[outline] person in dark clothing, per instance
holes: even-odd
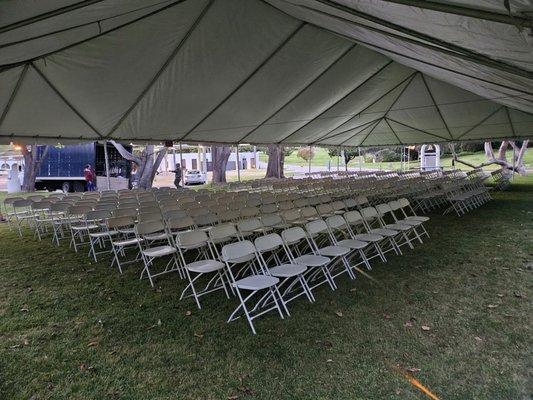
[[[180,188],[180,184],[182,176],[182,173],[181,166],[178,162],[175,166],[175,170],[170,172],[174,172],[175,174],[174,185],[175,183],[176,188]]]
[[[87,164],[83,172],[85,180],[86,181],[87,191],[94,191],[95,189],[94,181],[95,179],[95,175],[92,168],[90,164]]]

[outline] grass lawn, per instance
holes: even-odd
[[[510,191],[494,194],[494,201],[463,217],[433,215],[428,227],[432,237],[403,256],[390,256],[388,264],[374,262],[371,274],[379,284],[360,276],[355,283],[342,276],[336,293],[323,286],[316,293],[317,302],[311,305],[302,299],[290,305],[291,317],[281,321],[273,312],[255,321],[258,335],[253,337],[244,321],[224,322],[236,303],[219,293],[204,298],[201,312],[189,301],[178,301],[184,283],[176,275],[159,278],[156,290],[138,279],[140,269],[131,265],[122,277],[108,267],[108,259],[94,264],[83,254],[76,255],[67,246],[52,247],[48,241],[36,242],[28,232],[22,239],[0,224],[0,399],[418,399],[428,398],[406,380],[398,370],[412,369],[414,376],[440,399],[526,399],[531,395],[532,324],[533,198],[533,177],[517,178]]]
[[[329,161],[331,163],[331,167],[334,171],[337,166],[337,157],[330,158],[326,149],[322,148],[314,148],[315,152],[315,156],[312,161],[312,166],[319,167],[327,167]],[[381,162],[379,163],[363,163],[362,168],[388,169],[401,169],[401,162]],[[483,152],[477,152],[477,153],[459,156],[460,159],[473,164],[477,165],[487,160]],[[285,157],[285,164],[289,165],[308,166],[307,162],[297,156],[297,152],[295,150],[290,156]],[[529,168],[533,168],[533,151],[529,148],[524,157],[524,164]],[[448,156],[441,158],[441,166],[446,167],[451,167],[452,158]],[[349,167],[355,168],[360,166],[357,158],[349,163]],[[411,161],[409,164],[410,168],[419,168],[419,161]],[[260,153],[259,159],[263,162],[267,162],[268,158],[265,153]],[[456,164],[456,168],[466,169],[470,169],[467,165]],[[512,150],[507,152],[507,159],[512,160]],[[500,166],[492,165],[484,168],[487,169],[496,169]],[[342,170],[345,167],[342,158],[339,163]]]

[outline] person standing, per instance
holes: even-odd
[[[181,165],[178,163],[176,163],[175,168],[175,170],[170,172],[174,172],[175,174],[174,185],[175,183],[176,188],[180,188],[180,184],[182,176],[182,174]]]
[[[87,191],[93,191],[95,190],[94,185],[94,174],[90,164],[87,164],[83,172],[86,183]]]

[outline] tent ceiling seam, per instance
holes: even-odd
[[[297,98],[315,83],[326,73],[335,65],[343,59],[346,55],[358,45],[357,43],[352,43],[346,50],[329,65],[317,76],[309,83],[304,86],[297,94],[293,96],[279,108],[267,118],[245,135],[245,136],[238,140],[238,143],[240,143],[244,140],[251,135],[261,127],[269,120],[282,110],[289,104]]]
[[[116,131],[136,107],[157,81],[161,75],[171,63],[198,26],[213,4],[214,4],[215,0],[209,0],[187,31],[182,39],[166,59],[162,66],[158,70],[154,76],[133,103],[126,111],[105,136],[107,138]]]
[[[358,116],[361,116],[367,109],[371,107],[398,87],[410,78],[411,78],[418,72],[414,72],[414,73],[408,76],[397,84],[392,88],[381,95],[375,100],[373,101],[367,106],[347,120],[341,123],[332,129],[331,129],[324,135],[315,141],[317,142],[325,139],[329,139],[337,136],[337,133],[330,137],[328,135],[332,132],[340,128],[344,125],[348,123]]]
[[[460,139],[469,133],[476,128],[483,124],[483,122],[484,122],[490,118],[502,109],[505,106],[502,106],[496,109],[478,123],[473,126],[462,134],[457,137],[456,139]]]
[[[486,83],[519,93],[521,93],[529,96],[533,96],[533,93],[522,89],[495,82],[473,75],[464,72],[460,72],[434,63],[410,56],[401,53],[363,40],[353,38],[320,26],[314,25],[314,26],[351,41],[364,45],[366,47],[376,49],[381,53],[385,52],[417,62],[455,74],[468,78]],[[400,64],[404,65],[402,62],[394,61]]]
[[[423,83],[440,117],[451,139],[454,140],[453,135],[452,135],[447,123],[444,118],[441,112],[440,108],[437,104],[424,75],[425,74],[421,74]]]
[[[70,44],[64,46],[58,49],[44,53],[38,56],[16,63],[0,65],[0,69],[1,67],[8,68],[12,66],[20,65],[22,63],[29,62],[33,62],[37,60],[44,59],[49,56],[69,49],[82,44],[98,38],[126,27],[130,25],[157,14],[187,1],[189,0],[176,0],[170,4],[146,14],[139,17],[121,25],[115,27],[106,31]]]
[[[533,79],[533,72],[506,63],[492,58],[463,47],[459,46],[402,26],[372,15],[334,2],[329,0],[314,0],[318,2],[356,17],[384,26],[388,28],[408,35],[428,42],[451,51],[471,58],[480,63],[518,75],[523,76],[529,79]],[[317,9],[317,12],[324,14],[325,13]]]
[[[366,139],[372,134],[383,118],[380,118],[372,128],[365,136],[357,146],[360,146],[364,144]],[[351,140],[358,135],[356,134],[354,135],[340,144],[341,146],[345,144],[347,141]]]
[[[4,33],[12,30],[20,28],[33,23],[39,22],[43,20],[63,14],[98,3],[105,0],[86,0],[76,3],[72,4],[35,16],[7,25],[0,27],[0,33]]]
[[[82,115],[80,111],[75,108],[57,88],[39,68],[31,61],[30,65],[39,75],[46,83],[59,97],[64,103],[69,108],[88,126],[101,138],[103,139],[103,135],[87,120],[87,118]]]
[[[13,103],[21,85],[24,78],[29,67],[29,65],[25,64],[19,76],[11,94],[2,113],[0,117],[0,128],[3,123]]]
[[[516,136],[516,134],[512,120],[510,116],[509,110],[508,107],[505,107],[506,114],[510,125],[513,136]]]
[[[385,117],[390,121],[406,127],[412,130],[414,130],[423,133],[423,134],[439,138],[443,140],[449,140],[449,139],[444,137],[427,131],[419,128],[414,127],[394,119],[389,117]]]
[[[176,140],[181,141],[185,139],[199,126],[211,116],[215,112],[228,100],[241,88],[258,72],[292,39],[307,23],[302,21],[292,33],[285,38],[267,57],[233,90],[220,102],[212,109],[197,123],[190,129],[181,137]]]
[[[402,145],[403,145],[403,143],[395,131],[390,124],[387,118],[385,116],[384,120],[398,141],[399,144]]]
[[[381,115],[381,116],[365,123],[361,125],[344,130],[335,134],[331,136],[324,136],[318,139],[314,142],[311,144],[313,145],[317,144],[325,140],[330,140],[336,137],[340,136],[356,129],[370,125],[374,122],[384,117],[384,115]]]
[[[533,28],[533,22],[531,18],[525,16],[506,14],[468,7],[452,4],[443,3],[430,0],[381,0],[383,1],[434,11],[453,14],[461,16],[501,23],[521,27]]]
[[[283,142],[287,140],[292,136],[307,126],[312,122],[316,120],[321,116],[347,97],[354,93],[354,92],[383,71],[386,68],[394,62],[390,60],[384,64],[380,67],[362,82],[356,86],[351,90],[334,102],[333,104],[322,111],[311,120],[295,130],[288,135],[281,139],[277,144],[281,144]]]

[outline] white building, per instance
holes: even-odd
[[[201,152],[187,153],[183,152],[181,156],[183,163],[182,168],[186,170],[201,170],[204,172],[212,171],[212,158],[210,152],[203,153]],[[257,152],[239,152],[240,168],[241,170],[250,169],[255,169],[258,167]],[[175,154],[171,149],[159,166],[158,171],[161,172],[173,171],[175,167],[174,161],[175,159],[175,163],[180,163],[180,154],[178,149]],[[237,170],[236,157],[236,152],[231,152],[227,165],[227,171]]]

